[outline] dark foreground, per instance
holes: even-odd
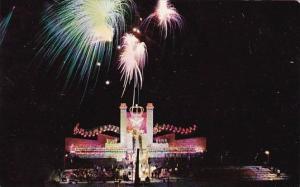
[[[185,181],[178,181],[180,182],[161,183],[141,184],[138,186],[159,187],[210,187],[250,187],[254,186],[263,187],[267,186],[274,187],[298,187],[299,185],[295,183],[285,181],[267,182],[205,182]],[[132,184],[127,184],[107,183],[97,183],[93,184],[46,184],[46,187],[116,187],[135,186]]]

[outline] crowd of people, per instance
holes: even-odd
[[[185,177],[194,175],[195,172],[196,174],[198,169],[199,171],[199,166],[203,165],[203,158],[201,157],[182,157],[180,158],[168,158],[154,159],[150,161],[154,164],[155,164],[156,168],[152,173],[151,177],[160,179],[170,177]]]
[[[72,169],[66,170],[61,173],[61,181],[63,182],[72,183],[76,183],[80,181],[83,182],[103,181],[113,180],[115,178],[115,174],[113,170],[112,169],[97,167],[96,168],[86,169]]]
[[[67,169],[59,173],[60,182],[73,183],[81,182],[108,181],[118,180],[124,181],[128,181],[132,180],[134,173],[132,164],[123,165],[119,165],[115,162],[111,162],[107,161],[105,167],[104,164],[98,163],[91,167],[86,167],[87,165],[83,167],[78,167],[75,169]],[[147,180],[154,179],[166,180],[171,177],[184,177],[191,176],[195,170],[194,166],[198,167],[202,159],[198,157],[194,158],[185,157],[181,158],[165,158],[155,159],[149,160],[149,162],[151,173]]]

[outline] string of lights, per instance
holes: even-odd
[[[182,127],[177,127],[173,125],[167,124],[161,124],[163,125],[156,124],[153,129],[153,133],[154,135],[158,133],[163,131],[167,132],[171,132],[176,134],[187,135],[192,133],[196,131],[197,127],[197,125],[195,125],[195,124],[189,127],[184,128]]]
[[[106,132],[113,132],[119,134],[120,134],[120,129],[118,126],[112,125],[111,124],[105,125],[89,130],[84,129],[79,127],[80,126],[78,122],[74,128],[73,133],[75,135],[80,135],[84,137],[93,137],[97,136]],[[177,127],[173,125],[168,124],[164,124],[160,125],[158,123],[154,126],[153,130],[153,134],[156,135],[157,133],[164,132],[169,132],[177,134],[186,135],[190,134],[196,131],[197,129],[197,125],[195,125],[195,124],[189,127],[184,128],[182,127]]]
[[[90,130],[86,130],[82,128],[79,127],[79,123],[78,122],[74,128],[73,133],[75,135],[80,135],[84,137],[93,137],[97,136],[106,132],[114,132],[118,134],[120,133],[120,131],[119,127],[109,124],[108,125],[104,125],[100,127]]]

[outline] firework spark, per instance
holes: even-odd
[[[7,29],[7,27],[11,19],[13,12],[13,11],[15,8],[14,6],[13,8],[7,16],[3,18],[0,22],[0,47],[4,39]]]
[[[143,77],[143,69],[145,65],[145,63],[147,59],[147,48],[144,42],[140,42],[138,38],[137,38],[132,34],[125,34],[122,38],[122,43],[121,47],[123,50],[121,56],[120,54],[120,59],[119,68],[122,74],[121,79],[123,79],[124,83],[123,84],[123,95],[125,91],[127,85],[133,80],[134,90],[135,92],[135,88],[140,88],[142,87]]]
[[[64,59],[60,66],[59,74],[63,73],[66,74],[66,86],[77,77],[79,77],[78,81],[87,83],[91,77],[93,73],[97,72],[97,76],[98,78],[99,67],[96,63],[103,62],[110,62],[113,45],[117,43],[119,36],[125,31],[125,15],[131,12],[133,3],[129,0],[62,0],[50,6],[46,11],[42,21],[45,25],[44,29],[40,37],[41,46],[39,53],[50,59],[50,65],[52,65],[57,57],[64,56]]]
[[[175,7],[168,1],[170,0],[158,0],[158,3],[156,7],[154,12],[151,14],[144,20],[143,25],[146,25],[146,29],[150,23],[150,22],[154,21],[157,22],[157,23],[161,30],[161,32],[164,36],[164,38],[167,38],[168,32],[171,33],[174,29],[176,27],[180,29],[182,28],[182,25],[183,21],[181,16],[177,11]]]

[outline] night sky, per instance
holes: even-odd
[[[265,150],[271,150],[271,163],[293,173],[298,170],[299,124],[299,115],[300,11],[300,4],[292,2],[208,2],[175,0],[174,4],[184,18],[184,29],[164,41],[158,38],[157,30],[150,30],[140,38],[147,43],[149,58],[145,68],[143,89],[140,94],[140,105],[145,106],[147,102],[153,102],[155,107],[154,114],[154,122],[169,123],[180,126],[196,123],[199,127],[197,134],[208,138],[208,153],[212,160],[218,158],[221,152],[229,152],[235,164],[249,163],[257,152],[261,153]],[[68,90],[62,90],[63,78],[57,76],[55,67],[48,71],[44,68],[47,60],[36,55],[37,47],[37,35],[41,30],[40,17],[48,2],[39,0],[1,0],[1,14],[2,18],[15,4],[16,8],[9,26],[7,35],[0,49],[0,102],[1,106],[0,137],[0,184],[6,181],[42,181],[51,169],[62,167],[63,159],[64,137],[70,136],[75,123],[79,122],[83,128],[91,128],[110,123],[118,125],[119,119],[119,103],[126,102],[129,106],[132,101],[132,86],[121,99],[122,85],[117,67],[117,51],[111,64],[104,67],[100,78],[95,86],[91,83],[83,94],[84,85],[76,85]],[[151,12],[156,1],[136,1],[141,17],[145,17]],[[111,80],[110,86],[105,84],[105,80]]]

